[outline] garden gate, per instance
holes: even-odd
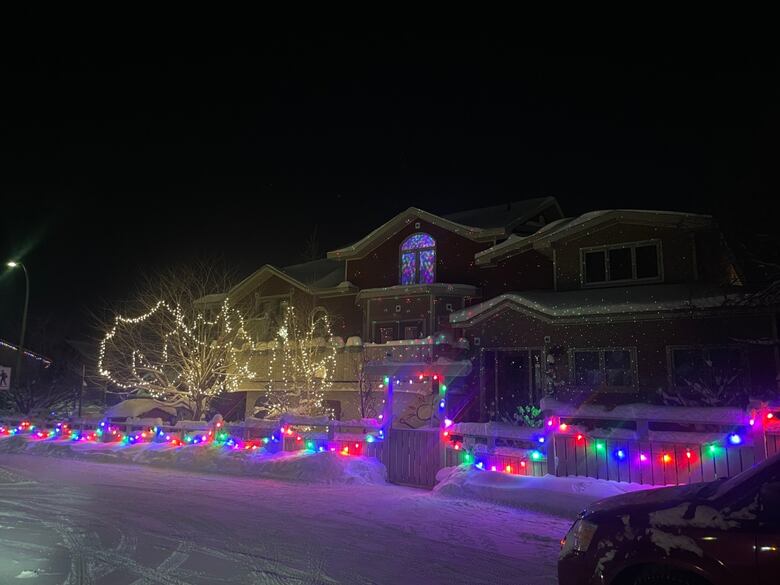
[[[387,467],[389,482],[416,487],[431,488],[436,484],[436,474],[443,466],[443,452],[439,428],[411,429],[398,429],[394,428],[389,431],[389,440],[385,445],[385,463]]]

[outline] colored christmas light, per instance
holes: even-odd
[[[618,449],[617,451],[616,449],[615,455],[619,460],[623,460],[626,458],[626,454],[624,450],[622,449]]]
[[[644,454],[640,453],[640,454],[639,458],[641,462],[646,462],[647,460],[647,456]]]
[[[568,425],[565,423],[561,423],[559,426],[559,430],[562,432],[566,432]]]
[[[730,444],[734,445],[738,445],[742,443],[742,439],[740,435],[736,433],[732,433],[728,436],[728,440]]]

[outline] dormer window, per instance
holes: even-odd
[[[436,241],[427,233],[415,233],[407,238],[401,245],[400,254],[400,281],[401,285],[418,284],[429,284],[435,282],[436,254]]]
[[[584,286],[603,286],[613,284],[620,284],[658,282],[662,280],[662,270],[660,241],[650,241],[586,248],[581,249],[582,281]]]

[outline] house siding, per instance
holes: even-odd
[[[367,255],[359,259],[350,259],[347,264],[347,280],[362,289],[393,286],[400,283],[399,272],[399,250],[404,239],[417,232],[429,233],[436,241],[436,282],[478,285],[479,279],[479,272],[474,263],[474,254],[489,247],[491,243],[478,243],[445,229],[421,220],[412,220],[409,224],[370,251]],[[420,222],[420,228],[415,227],[416,222]]]
[[[664,227],[624,224],[616,224],[596,230],[587,232],[555,243],[557,289],[561,291],[578,289],[582,287],[580,250],[584,248],[653,240],[660,240],[661,248],[663,283],[683,283],[697,280],[696,251],[690,236],[690,231]]]
[[[473,344],[476,337],[481,342],[478,349],[544,346],[554,357],[556,379],[566,385],[571,385],[569,355],[571,349],[636,348],[638,385],[635,390],[639,397],[648,398],[656,394],[659,388],[667,388],[669,379],[667,352],[669,346],[689,346],[734,345],[742,341],[772,336],[772,320],[770,315],[764,314],[673,318],[622,322],[603,322],[558,324],[548,322],[511,309],[506,309],[467,329],[467,337]],[[775,375],[774,352],[771,346],[742,343],[746,356],[750,387],[758,390],[775,389]],[[545,337],[549,337],[549,343],[545,343]]]

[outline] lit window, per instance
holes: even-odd
[[[401,284],[429,284],[435,281],[436,254],[435,241],[430,235],[423,233],[416,233],[407,238],[401,246],[400,269],[400,278]]]

